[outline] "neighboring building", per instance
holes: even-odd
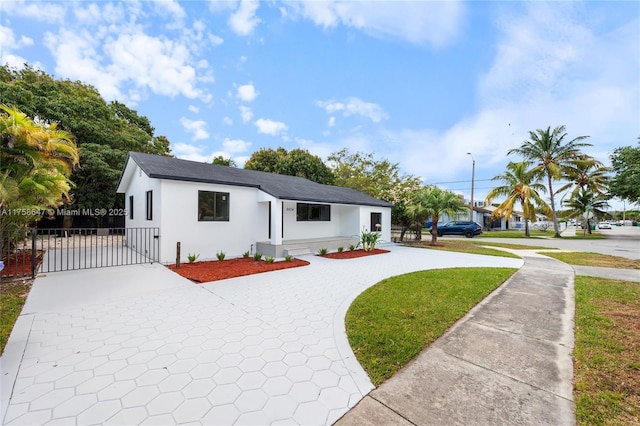
[[[334,249],[356,244],[363,229],[380,231],[382,241],[391,241],[391,204],[352,189],[319,184],[303,178],[236,168],[139,153],[130,153],[121,176],[117,192],[125,194],[126,226],[136,228],[159,228],[160,262],[171,263],[176,260],[176,243],[181,242],[181,261],[185,260],[189,253],[200,255],[201,260],[216,258],[216,253],[222,251],[229,257],[237,257],[246,252],[262,252],[265,256],[282,257],[287,254],[297,255],[315,252],[320,248]]]

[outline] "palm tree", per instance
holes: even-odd
[[[591,235],[590,217],[584,213],[586,213],[590,211],[599,217],[606,215],[605,209],[609,208],[605,194],[597,194],[588,189],[581,189],[576,192],[572,198],[563,203],[569,208],[569,217],[577,218],[586,217],[586,229]]]
[[[452,217],[468,209],[468,207],[462,199],[452,192],[443,190],[437,187],[426,186],[421,189],[407,207],[407,213],[418,223],[423,224],[427,219],[432,218],[433,225],[431,233],[432,237],[430,245],[437,245],[437,224],[441,215],[446,214]]]
[[[0,207],[7,210],[22,209],[33,211],[57,207],[70,197],[69,193],[72,184],[68,177],[79,160],[77,148],[70,133],[57,129],[56,123],[48,125],[37,123],[15,108],[0,104],[0,180],[2,184],[1,192]],[[11,224],[24,226],[35,219],[34,217],[15,215],[3,215],[0,221],[0,229],[4,229]]]
[[[568,166],[577,159],[584,158],[584,154],[580,150],[582,147],[591,146],[591,144],[579,142],[589,137],[587,136],[580,136],[569,141],[564,141],[567,136],[564,125],[556,127],[552,132],[549,126],[546,130],[538,129],[534,132],[530,130],[529,134],[530,140],[524,141],[520,147],[509,150],[508,155],[515,153],[523,156],[525,160],[529,160],[537,163],[537,167],[547,178],[548,191],[550,199],[551,209],[554,228],[554,237],[560,237],[556,212],[553,187],[552,182],[560,178]]]
[[[574,186],[570,196],[574,196],[580,189],[587,189],[596,194],[607,192],[609,178],[607,174],[610,170],[600,162],[589,156],[584,156],[567,165],[564,174],[566,178],[570,179],[570,182],[557,190],[558,194]]]
[[[543,177],[537,168],[530,169],[531,162],[523,161],[518,163],[510,162],[507,166],[507,172],[496,176],[492,180],[497,181],[501,181],[505,184],[493,188],[488,194],[485,201],[489,205],[494,198],[503,196],[507,198],[497,207],[494,213],[495,216],[506,217],[508,220],[518,202],[524,214],[525,226],[525,236],[530,237],[529,226],[529,221],[535,218],[536,210],[536,206],[548,207],[539,193],[546,192],[546,188],[539,180]]]

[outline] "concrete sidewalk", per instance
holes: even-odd
[[[470,312],[450,330],[389,380],[370,393],[335,424],[342,425],[414,424],[519,425],[575,425],[574,408],[572,400],[572,366],[574,295],[574,270],[566,264],[544,256],[528,253],[525,258],[525,265],[500,288]]]

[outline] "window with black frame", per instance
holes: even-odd
[[[331,205],[322,204],[297,203],[297,221],[331,221]]]
[[[382,213],[378,212],[372,212],[370,216],[371,217],[370,230],[372,232],[378,232],[382,231]]]
[[[228,192],[198,191],[198,221],[229,221],[230,202],[229,201],[230,197]]]

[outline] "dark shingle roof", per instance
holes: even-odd
[[[393,207],[388,203],[352,189],[319,184],[304,178],[257,171],[191,161],[162,156],[132,152],[128,154],[149,177],[153,178],[251,187],[257,188],[279,199],[301,201],[375,206],[382,207]]]

